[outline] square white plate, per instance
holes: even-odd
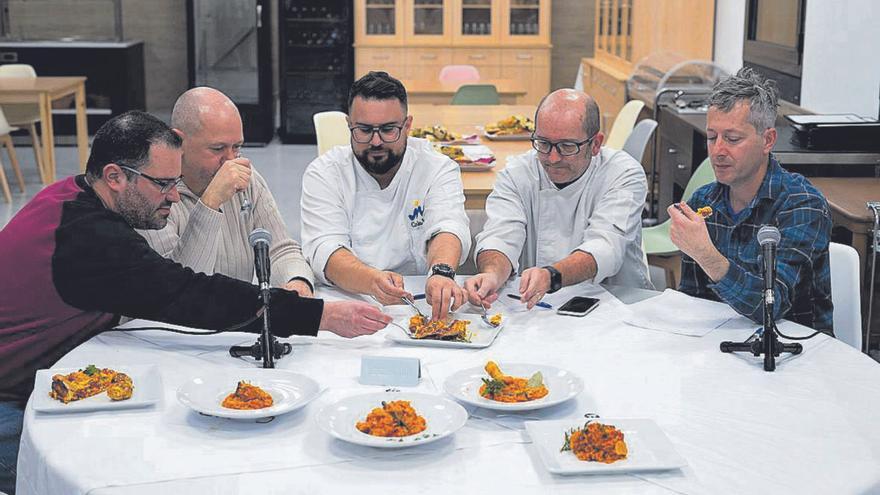
[[[571,451],[561,452],[560,450],[564,442],[564,434],[572,428],[582,427],[587,420],[527,421],[524,425],[543,463],[549,472],[562,475],[595,474],[609,474],[669,470],[683,467],[688,464],[678,453],[669,439],[653,420],[647,419],[610,419],[600,418],[593,421],[614,426],[623,432],[628,451],[628,457],[611,464],[579,460]]]
[[[112,401],[105,392],[88,398],[65,404],[48,396],[51,389],[52,377],[57,374],[69,374],[83,368],[61,368],[37,370],[36,375],[32,406],[35,411],[49,413],[81,412],[144,407],[157,403],[161,400],[163,392],[161,376],[156,365],[131,365],[115,366],[102,363],[95,365],[104,368],[109,368],[126,374],[132,379],[134,386],[132,398],[121,401]]]
[[[406,334],[403,329],[389,324],[385,338],[397,344],[408,345],[415,345],[425,347],[442,347],[472,349],[481,349],[489,347],[504,327],[506,318],[502,316],[500,325],[493,327],[486,325],[480,315],[459,312],[449,314],[450,318],[469,321],[468,330],[473,333],[470,342],[458,342],[450,340],[415,339]],[[416,312],[407,306],[391,306],[385,308],[385,312],[394,317],[394,323],[409,329],[409,320]],[[415,303],[423,313],[430,316],[431,308],[422,301]]]

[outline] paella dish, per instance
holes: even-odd
[[[412,338],[417,339],[424,339],[443,340],[461,342],[471,342],[473,335],[467,328],[471,321],[465,320],[453,320],[449,321],[439,320],[433,320],[429,321],[421,315],[415,315],[410,318],[409,325],[409,330]]]
[[[131,398],[134,388],[132,379],[126,374],[107,368],[102,369],[91,364],[84,368],[65,375],[57,374],[52,377],[51,389],[49,396],[60,401],[65,404],[75,401],[85,399],[106,392],[109,398],[114,401],[121,401]]]
[[[536,372],[529,378],[514,377],[505,375],[494,361],[489,361],[484,368],[489,375],[489,378],[482,378],[483,383],[479,390],[480,396],[494,401],[510,403],[527,402],[545,397],[549,392],[543,382],[543,377],[540,372]]]
[[[571,451],[580,461],[600,462],[610,464],[626,458],[628,451],[623,432],[611,425],[607,425],[596,422],[588,421],[582,428],[574,428],[564,434],[564,443],[560,451],[564,452]]]
[[[427,429],[426,420],[413,409],[409,401],[398,400],[389,402],[381,401],[381,407],[373,408],[364,421],[356,422],[356,428],[363,433],[380,437],[403,437],[420,433]]]
[[[271,395],[261,388],[242,380],[238,382],[236,390],[230,394],[222,401],[221,405],[226,408],[240,410],[253,410],[266,408],[273,405],[274,401]]]

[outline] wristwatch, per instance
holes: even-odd
[[[431,266],[430,272],[430,276],[436,275],[440,275],[454,280],[456,273],[454,269],[449,265],[444,263],[438,263]]]
[[[561,272],[552,266],[548,265],[541,268],[548,270],[547,271],[550,273],[550,288],[546,293],[553,293],[557,291],[562,288],[562,276]]]

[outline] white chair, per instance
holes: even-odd
[[[644,154],[658,123],[652,119],[644,119],[636,124],[626,141],[622,149],[633,157],[636,161],[641,163]]]
[[[628,137],[630,136],[639,114],[645,105],[641,100],[631,100],[624,105],[616,116],[611,129],[607,136],[604,146],[620,150],[624,145]]]
[[[850,246],[832,242],[829,247],[830,261],[831,291],[834,308],[833,315],[834,332],[837,339],[850,345],[860,351],[862,350],[861,311],[859,273],[859,260],[857,251]]]
[[[20,169],[10,133],[18,129],[9,125],[1,109],[0,111],[0,143],[6,146],[8,155],[21,192],[25,192],[24,180]],[[2,162],[0,160],[0,189],[2,189],[6,202],[11,202],[11,193]]]
[[[23,127],[28,129],[31,138],[37,166],[43,184],[48,184],[43,154],[40,142],[40,138],[35,125],[41,121],[39,105],[30,103],[16,103],[14,104],[4,104],[2,108],[10,125]],[[0,77],[19,78],[36,78],[37,75],[33,67],[27,64],[7,64],[0,66]]]
[[[346,118],[346,114],[338,111],[328,111],[326,112],[320,112],[313,115],[313,121],[316,133],[318,152],[319,156],[333,147],[339,145],[348,145],[350,142],[350,132]]]

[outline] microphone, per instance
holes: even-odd
[[[762,248],[764,281],[764,291],[765,303],[770,305],[774,304],[773,287],[775,282],[776,264],[776,256],[777,246],[781,238],[779,230],[775,227],[768,225],[762,225],[757,234],[757,239],[759,244]]]
[[[254,251],[254,261],[256,274],[261,290],[269,290],[270,269],[269,249],[272,239],[271,233],[265,229],[261,228],[256,228],[249,235],[248,240]]]

